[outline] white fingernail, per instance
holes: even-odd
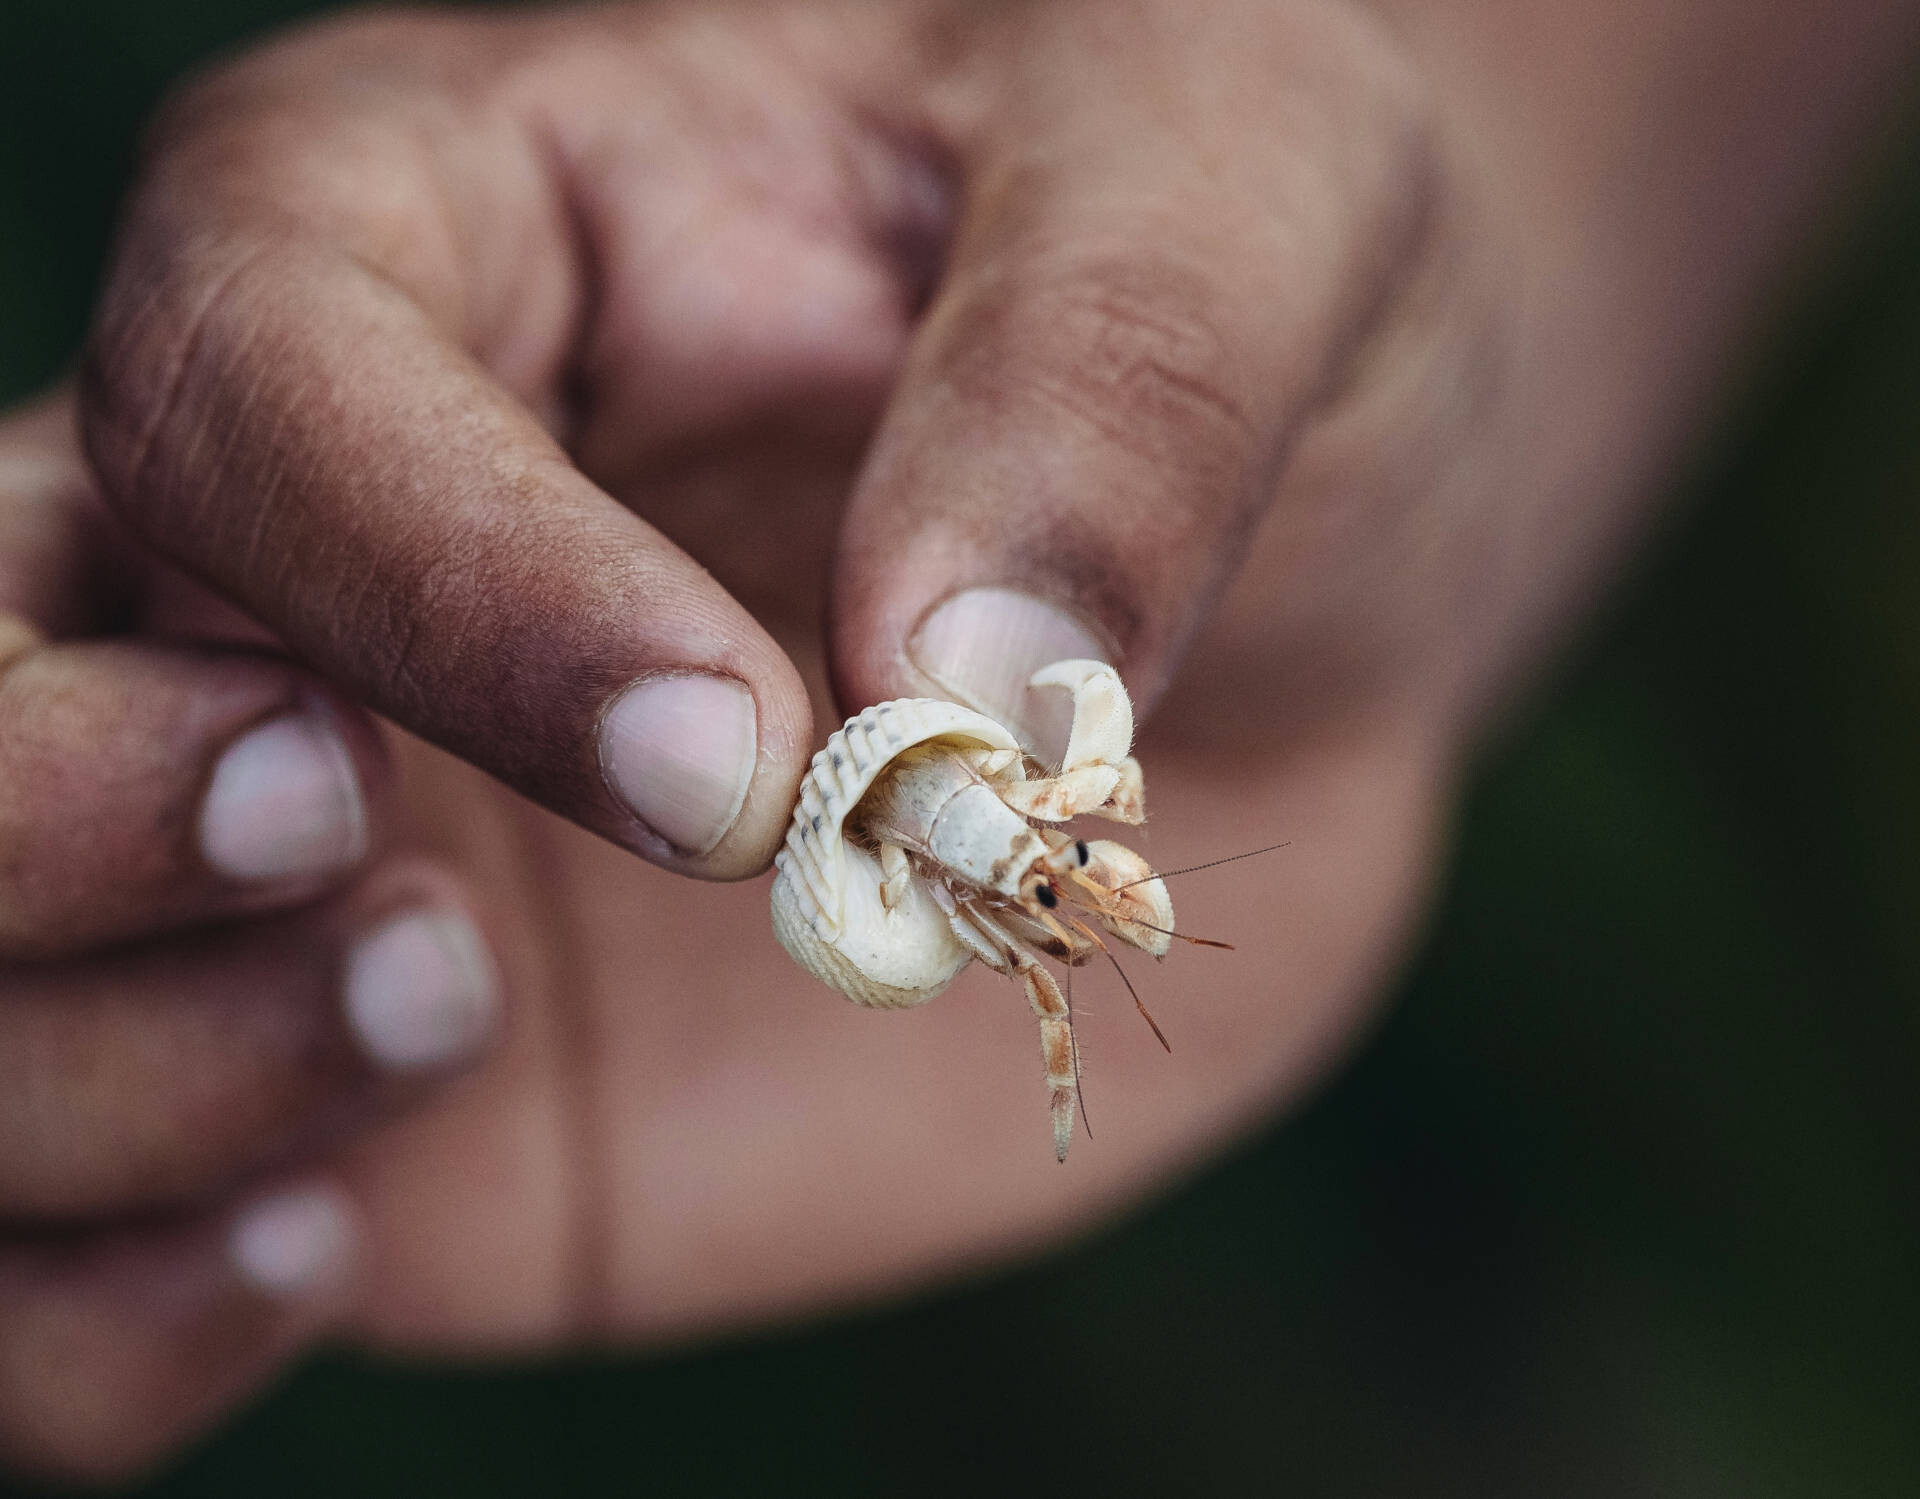
[[[316,714],[302,713],[275,719],[246,733],[227,748],[215,766],[200,816],[200,846],[208,864],[231,879],[256,882],[317,875],[349,865],[365,854],[367,840],[365,814],[351,756],[330,724]]]
[[[344,1002],[351,1027],[368,1055],[381,1066],[403,1072],[440,1067],[470,1058],[490,1040],[498,1019],[499,999],[494,969],[480,935],[467,920],[450,912],[413,912],[390,919],[356,941],[347,959]]]
[[[242,1209],[232,1222],[227,1243],[229,1261],[240,1278],[260,1293],[279,1299],[305,1297],[333,1287],[345,1278],[353,1258],[357,1239],[353,1213],[342,1192],[330,1186],[313,1184],[265,1196]]]
[[[1027,684],[1040,667],[1065,659],[1109,660],[1109,652],[1086,625],[1058,607],[1030,595],[999,587],[977,587],[954,595],[928,613],[908,644],[912,662],[946,695],[1005,723],[1040,759],[1055,763],[1065,751],[1072,714],[1071,695],[1055,690],[1034,691]]]
[[[757,714],[751,693],[741,682],[707,674],[643,680],[626,689],[607,710],[601,725],[601,757],[609,785],[633,813],[670,844],[691,854],[704,854],[716,846],[731,827],[745,799],[757,760]]]

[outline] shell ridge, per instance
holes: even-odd
[[[974,710],[939,699],[898,699],[877,704],[848,719],[813,757],[802,783],[783,848],[776,858],[775,898],[784,886],[792,902],[793,914],[823,946],[834,949],[848,927],[845,819],[897,755],[920,744],[948,736],[996,749],[1019,749],[1017,740],[1001,725]],[[844,967],[848,960],[836,952],[833,962]]]
[[[831,872],[823,867],[821,855],[822,839],[814,832],[804,794],[786,840],[789,864],[799,878],[798,883],[805,887],[809,905],[837,932],[840,914],[838,903],[833,897],[835,885]],[[835,855],[840,848],[837,828],[830,846]]]

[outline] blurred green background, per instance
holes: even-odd
[[[1212,1494],[1914,1496],[1920,1487],[1920,588],[1920,133],[1885,160],[1878,193],[1831,227],[1838,251],[1783,310],[1724,432],[1704,448],[1667,524],[1598,625],[1488,758],[1469,795],[1443,900],[1387,1025],[1310,1106],[1180,1192],[1077,1252],[899,1309],[693,1354],[496,1372],[418,1372],[336,1357],[308,1364],[261,1405],[140,1491],[153,1496],[1125,1492]],[[56,371],[75,345],[135,128],[168,78],[217,49],[310,8],[274,0],[0,0],[0,399],[26,395]]]

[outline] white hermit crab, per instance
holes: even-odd
[[[1158,958],[1168,950],[1174,915],[1164,886],[1139,855],[1111,840],[1078,840],[1053,825],[1084,813],[1134,825],[1145,820],[1141,771],[1131,755],[1132,705],[1114,669],[1097,661],[1069,659],[1034,674],[1030,684],[1073,693],[1072,727],[1061,767],[1047,776],[1006,727],[981,713],[942,700],[913,698],[884,702],[850,719],[812,760],[776,870],[771,910],[776,936],[801,966],[861,1005],[899,1009],[932,1000],[973,958],[1020,980],[1040,1023],[1056,1157],[1065,1160],[1079,1087],[1071,1008],[1037,954],[1082,964],[1106,946],[1088,921]]]

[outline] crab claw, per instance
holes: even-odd
[[[1129,755],[1133,726],[1130,702],[1115,670],[1103,662],[1076,659],[1052,663],[1029,678],[1031,687],[1064,687],[1073,694],[1073,719],[1065,757],[1056,775],[1001,789],[1004,800],[1025,816],[1046,821],[1061,821],[1084,814],[1137,825],[1145,820],[1144,797],[1138,764]]]
[[[1118,780],[1104,805],[1093,810],[1093,815],[1135,826],[1143,824],[1146,819],[1143,776],[1138,761],[1129,755],[1117,765]]]
[[[1126,846],[1110,840],[1087,841],[1088,861],[1082,870],[1087,888],[1099,891],[1101,922],[1112,934],[1157,958],[1169,951],[1174,923],[1173,908],[1165,887],[1144,858]]]
[[[1115,670],[1105,663],[1087,659],[1069,659],[1043,667],[1028,680],[1031,687],[1063,687],[1073,693],[1073,717],[1067,749],[1060,770],[1063,775],[1089,766],[1119,766],[1129,755],[1133,733],[1133,718],[1129,699]]]

